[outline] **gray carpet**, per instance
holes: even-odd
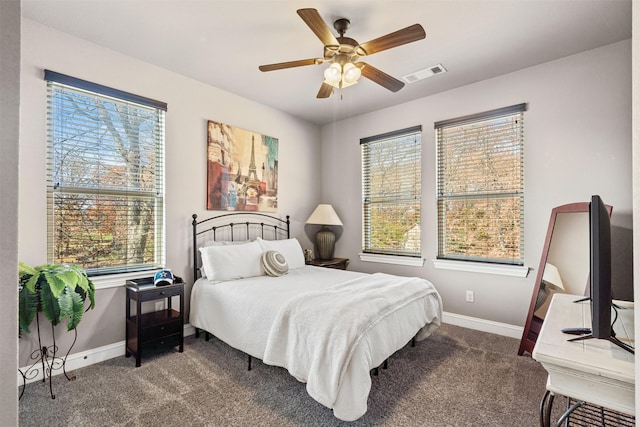
[[[74,371],[77,379],[70,382],[62,375],[54,377],[55,400],[49,397],[47,385],[41,382],[28,384],[20,405],[20,426],[345,426],[538,426],[538,403],[545,390],[546,374],[543,368],[528,356],[517,356],[518,340],[444,324],[432,336],[412,347],[404,347],[390,359],[389,368],[374,376],[366,414],[356,422],[344,423],[333,417],[332,411],[317,403],[307,395],[304,384],[298,382],[283,369],[265,365],[256,360],[252,371],[246,371],[246,356],[214,338],[207,343],[203,338],[186,337],[184,353],[172,351],[159,352],[143,359],[141,367],[135,369],[133,358],[120,357]]]

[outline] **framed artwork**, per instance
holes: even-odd
[[[207,126],[207,210],[247,211],[260,211],[277,212],[278,168],[278,139],[250,131],[213,121],[208,121]]]

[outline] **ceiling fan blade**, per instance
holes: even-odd
[[[362,44],[360,46],[368,55],[409,43],[425,38],[426,34],[423,28],[420,24],[415,24],[413,25]]]
[[[264,65],[259,66],[259,70],[264,72],[289,68],[303,66],[319,64],[323,62],[323,60],[318,58],[311,58],[313,59],[308,59],[293,61],[272,64]]]
[[[298,14],[309,27],[316,35],[324,45],[339,45],[338,41],[329,28],[316,9],[310,8],[296,10]]]
[[[361,62],[356,64],[361,70],[361,75],[365,77],[393,92],[399,91],[404,85],[403,81],[398,80],[391,76],[368,64]]]
[[[322,85],[317,95],[317,98],[327,98],[332,94],[333,90],[333,86],[330,85],[326,83],[322,83]]]

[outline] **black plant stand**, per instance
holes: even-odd
[[[55,331],[52,324],[52,332],[53,344],[49,346],[43,346],[41,341],[39,319],[40,312],[37,312],[36,319],[38,342],[39,348],[31,353],[30,359],[35,361],[23,372],[20,368],[19,371],[23,379],[23,388],[18,399],[21,399],[25,390],[27,380],[35,378],[42,372],[42,382],[49,381],[49,387],[51,398],[55,400],[55,395],[52,388],[52,381],[53,371],[61,369],[68,381],[75,380],[75,376],[69,376],[66,371],[66,360],[77,339],[77,329],[74,327],[74,339],[65,356],[63,357],[56,356],[58,349],[55,340]]]

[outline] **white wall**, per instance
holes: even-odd
[[[432,281],[441,294],[446,311],[514,325],[524,325],[551,209],[562,204],[589,200],[592,194],[599,194],[613,209],[614,238],[625,247],[623,271],[618,273],[631,287],[631,230],[632,226],[631,131],[631,39],[621,42],[400,105],[324,126],[322,130],[322,202],[333,205],[344,224],[342,237],[336,242],[336,256],[351,258],[351,269],[370,272],[379,271],[424,277]],[[525,264],[533,269],[525,279],[478,273],[436,270],[431,261],[437,255],[435,145],[434,122],[516,104],[528,103],[525,122]],[[357,255],[361,250],[361,176],[359,139],[419,124],[423,125],[423,176],[422,253],[427,260],[423,268],[361,262]],[[465,303],[465,290],[475,291],[475,303]],[[402,90],[412,90],[410,84]],[[430,84],[428,80],[416,84]]]
[[[5,272],[0,286],[4,300],[3,307],[0,311],[0,323],[2,327],[0,333],[0,362],[0,381],[3,385],[0,389],[0,418],[5,425],[17,425],[18,415],[17,385],[16,376],[18,361],[16,351],[17,343],[16,328],[18,316],[17,282],[18,210],[18,166],[17,161],[19,146],[20,42],[20,20],[21,8],[19,0],[0,1],[0,79],[1,92],[0,101],[0,199],[0,270]]]
[[[19,259],[33,265],[46,263],[46,189],[45,184],[46,140],[45,117],[46,86],[42,70],[48,69],[169,103],[166,118],[166,192],[167,265],[189,282],[191,278],[191,215],[196,212],[202,219],[212,212],[206,212],[206,122],[210,119],[279,138],[279,214],[292,216],[292,235],[300,238],[303,244],[310,245],[303,231],[303,224],[319,199],[319,129],[315,126],[275,110],[199,82],[103,48],[23,18],[21,106],[20,186]],[[87,313],[79,327],[79,338],[73,353],[124,340],[124,289],[120,288],[97,290],[96,309]],[[28,353],[33,346],[33,336],[27,336],[20,341],[20,363],[23,367]],[[60,330],[56,338],[62,341],[61,348],[66,351],[71,335]],[[187,291],[186,302],[188,307],[189,295]]]

